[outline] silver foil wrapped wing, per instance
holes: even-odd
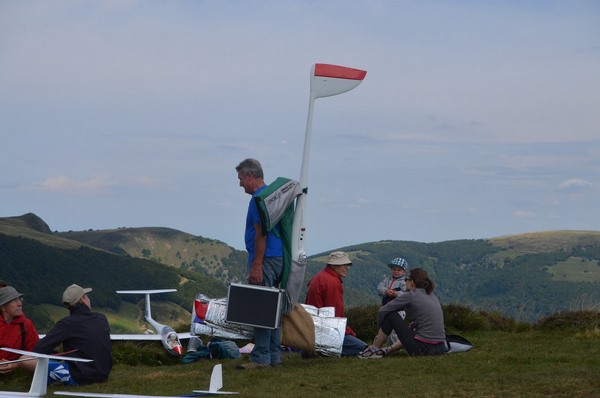
[[[317,308],[313,306],[302,304],[304,308],[311,316],[313,320],[315,328],[315,348],[318,353],[328,356],[340,356],[344,339],[347,319],[339,317],[335,317],[335,311],[334,307],[327,307]]]
[[[226,321],[227,303],[227,298],[211,299],[202,294],[198,294],[195,300],[192,312],[191,335],[203,335],[219,337],[229,339],[250,340],[253,336],[253,327],[232,323]],[[302,304],[304,308],[311,316],[315,329],[315,351],[326,356],[340,356],[344,338],[347,318],[335,317],[335,311],[333,307],[317,308],[313,306]]]

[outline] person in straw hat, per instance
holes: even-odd
[[[341,251],[337,251],[330,254],[324,268],[320,271],[309,281],[305,303],[318,308],[327,307],[335,307],[335,317],[344,317],[343,278],[347,277],[348,272],[352,264],[347,254]],[[357,355],[368,347],[366,343],[356,337],[356,333],[347,324],[341,354],[343,356],[353,356]]]

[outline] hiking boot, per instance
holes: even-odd
[[[238,365],[235,369],[244,370],[249,370],[260,369],[268,367],[270,367],[270,364],[264,364],[256,363],[251,361],[246,363]]]

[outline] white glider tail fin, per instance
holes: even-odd
[[[210,380],[209,388],[209,392],[216,392],[220,390],[223,386],[222,370],[222,366],[221,364],[217,364],[213,369]]]
[[[238,394],[238,392],[234,392],[220,391],[223,386],[222,368],[222,364],[215,365],[211,374],[210,382],[209,386],[209,390],[194,390],[193,393],[198,393],[210,395],[225,395]]]
[[[27,351],[2,347],[2,350],[35,358],[31,360],[37,359],[37,362],[29,392],[0,391],[0,397],[43,397],[46,395],[47,391],[48,369],[49,359],[71,361],[86,362],[90,362],[93,360],[80,358],[48,355]],[[24,360],[20,359],[15,361],[8,361],[8,363],[15,362],[20,362]]]

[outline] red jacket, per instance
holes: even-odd
[[[33,322],[24,315],[20,315],[14,318],[10,323],[6,323],[1,313],[0,316],[0,347],[4,347],[31,351],[40,339],[37,331],[34,326]],[[0,350],[0,359],[13,360],[18,359],[21,355]],[[22,330],[26,331],[25,332],[24,346],[23,341]],[[24,328],[22,329],[21,324]]]
[[[319,272],[309,281],[305,303],[318,308],[327,307],[335,307],[335,317],[344,317],[343,283],[342,278],[329,266],[327,266]],[[345,333],[356,337],[356,334],[347,324]]]

